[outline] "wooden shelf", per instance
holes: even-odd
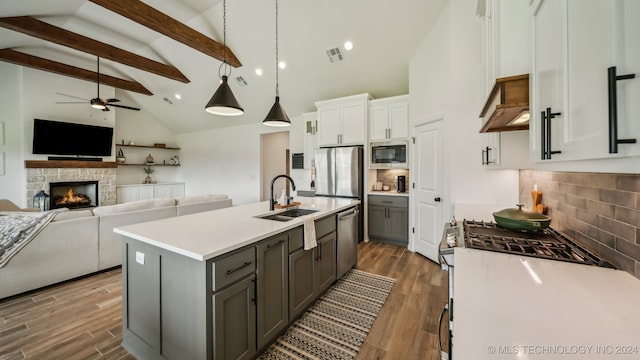
[[[180,148],[174,147],[164,147],[149,145],[137,145],[119,144],[114,144],[117,146],[123,147],[142,148],[157,149],[176,150],[180,150]]]
[[[114,162],[92,161],[71,160],[25,160],[25,168],[116,168],[117,164]]]
[[[180,164],[176,165],[166,164],[156,163],[152,164],[140,163],[125,163],[121,164],[116,164],[119,166],[165,166],[170,167],[168,166],[175,167],[180,166]]]

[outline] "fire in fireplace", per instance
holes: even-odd
[[[68,182],[50,183],[50,190],[51,198],[50,205],[51,209],[66,207],[70,209],[92,207],[98,206],[98,181],[80,181],[76,182]]]

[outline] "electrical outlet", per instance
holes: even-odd
[[[141,252],[136,251],[136,262],[142,265],[146,264],[145,263],[145,254]]]

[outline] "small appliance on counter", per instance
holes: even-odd
[[[402,193],[406,192],[406,176],[403,176],[401,175],[397,177],[397,191],[398,193]]]

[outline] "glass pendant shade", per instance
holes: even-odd
[[[280,104],[279,100],[279,96],[276,96],[274,104],[264,120],[263,121],[264,125],[280,127],[286,126],[290,126],[291,123],[285,111]]]
[[[222,77],[222,82],[207,104],[205,108],[206,111],[213,114],[225,116],[236,116],[241,115],[245,112],[235,97],[228,84],[228,76],[224,75]]]

